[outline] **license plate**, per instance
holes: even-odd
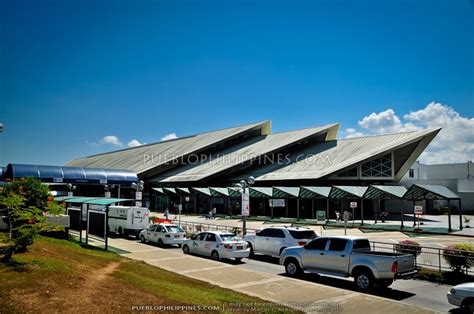
[[[243,248],[243,246],[237,246],[237,250],[242,250]]]

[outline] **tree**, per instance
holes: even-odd
[[[39,180],[28,178],[14,181],[6,185],[0,195],[0,205],[7,214],[9,225],[9,237],[13,244],[10,250],[3,259],[11,259],[13,252],[25,252],[28,246],[32,244],[36,235],[41,232],[45,231],[56,230],[61,227],[48,223],[47,214],[56,215],[63,214],[64,210],[63,206],[58,204],[51,199],[48,188],[42,184]]]

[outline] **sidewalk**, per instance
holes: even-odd
[[[126,252],[120,254],[128,258],[141,261],[173,272],[225,288],[230,289],[266,300],[310,313],[315,312],[364,313],[380,313],[382,308],[385,313],[433,313],[431,310],[373,296],[298,280],[286,277],[237,268],[229,264],[214,261],[204,258],[186,255],[179,252],[164,249],[123,239],[110,239],[109,245]]]

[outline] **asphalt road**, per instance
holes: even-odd
[[[450,290],[452,286],[439,284],[420,280],[400,280],[394,282],[388,289],[384,290],[371,292],[371,294],[384,298],[395,300],[405,303],[417,305],[437,311],[442,312],[463,313],[459,309],[448,303],[446,293]],[[278,264],[278,259],[261,255],[257,255],[252,259],[245,259],[240,263],[233,260],[227,260],[222,262],[231,264],[237,267],[247,268],[256,271],[278,275],[285,276],[284,268]],[[352,279],[326,276],[320,276],[313,274],[306,274],[299,280],[304,280],[316,283],[353,291],[354,289]],[[176,247],[168,247],[169,250],[182,250]]]

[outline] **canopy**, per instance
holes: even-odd
[[[197,188],[193,187],[192,189],[198,192],[199,193],[201,193],[208,196],[212,196],[211,192],[209,188]]]
[[[189,188],[180,187],[176,187],[176,191],[180,194],[190,195],[191,193],[189,189]]]
[[[378,185],[370,185],[364,195],[364,198],[369,199],[376,199],[393,198],[402,199],[405,194],[407,190],[404,186],[398,186]]]
[[[30,177],[37,178],[44,182],[63,183],[78,183],[101,184],[113,184],[130,185],[139,181],[137,176],[134,172],[127,170],[99,168],[86,168],[74,167],[54,166],[19,164],[9,164],[4,175],[5,178],[11,180],[18,178],[25,178]]]
[[[176,188],[169,187],[165,187],[164,186],[163,191],[166,192],[173,194],[177,194],[176,190],[174,189]]]
[[[250,187],[249,189],[250,197],[261,198],[272,198],[273,196],[273,189],[268,187]]]
[[[229,192],[227,188],[213,187],[211,187],[209,188],[212,195],[212,196],[216,197],[229,196]]]
[[[354,186],[333,186],[329,195],[329,198],[335,199],[354,198],[362,198],[365,193],[367,189],[367,187]]]
[[[273,187],[272,196],[276,198],[289,198],[298,197],[300,192],[300,188],[298,187]]]
[[[328,198],[331,190],[331,187],[319,187],[303,186],[300,188],[300,192],[299,197],[302,198]]]
[[[240,188],[232,187],[228,187],[229,196],[232,197],[240,197],[241,195],[241,193]]]
[[[163,190],[163,188],[153,188],[151,189],[161,194],[165,194]]]
[[[456,199],[460,199],[460,197],[445,186],[437,185],[431,185],[413,184],[404,195],[405,199],[415,200],[428,199],[443,199],[447,200]]]
[[[98,197],[73,197],[71,198],[65,199],[64,202],[69,203],[84,203],[84,202],[96,199],[98,199]]]
[[[131,199],[115,198],[102,198],[100,199],[94,199],[83,202],[83,203],[88,204],[101,205],[105,205],[105,206],[120,202],[131,201],[135,201]]]

